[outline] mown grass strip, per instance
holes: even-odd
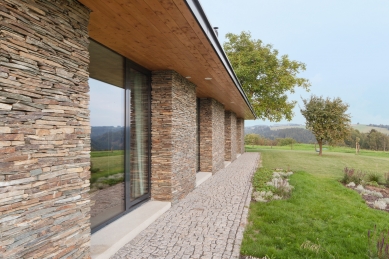
[[[325,153],[323,157],[319,157],[314,152],[267,149],[254,149],[261,152],[263,166],[269,168],[289,168],[296,173],[290,177],[290,183],[295,187],[290,198],[286,200],[273,201],[266,203],[254,203],[250,204],[249,223],[246,228],[241,249],[242,254],[261,258],[266,255],[271,259],[302,258],[348,258],[353,259],[368,258],[368,244],[367,231],[373,229],[375,224],[380,231],[389,228],[389,217],[388,213],[369,208],[358,194],[352,190],[346,188],[337,181],[342,178],[344,166],[351,167],[362,170],[383,173],[388,171],[389,159],[384,157],[358,156],[352,154],[331,152]]]
[[[321,179],[305,172],[296,172],[290,179],[291,184],[295,186],[291,198],[287,200],[272,201],[267,203],[252,203],[250,207],[249,224],[246,228],[241,249],[242,254],[254,256],[260,258],[266,255],[271,258],[348,258],[352,259],[367,258],[368,245],[367,236],[367,231],[375,226],[382,229],[388,226],[389,221],[387,213],[368,208],[360,196],[354,191],[344,188],[340,183],[327,179]]]

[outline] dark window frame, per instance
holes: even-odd
[[[120,55],[124,58],[124,86],[125,94],[124,96],[125,100],[124,104],[125,116],[125,129],[124,138],[125,146],[124,150],[125,188],[125,206],[124,211],[91,229],[91,234],[96,232],[125,215],[136,209],[151,198],[151,71],[147,69],[98,42],[90,38],[90,40]],[[147,125],[148,132],[147,133],[148,137],[147,156],[148,162],[147,166],[148,174],[148,192],[145,194],[131,201],[130,198],[131,193],[130,184],[130,160],[128,156],[129,149],[131,142],[131,119],[130,115],[131,103],[131,91],[128,78],[129,78],[130,69],[136,70],[147,77],[148,112]]]

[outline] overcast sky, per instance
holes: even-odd
[[[352,123],[371,124],[389,124],[388,116],[389,110],[389,0],[381,0],[279,0],[201,0],[202,5],[212,25],[219,27],[219,41],[224,42],[226,33],[230,32],[238,34],[242,31],[250,31],[253,38],[260,39],[266,44],[270,44],[282,54],[287,54],[291,59],[303,62],[307,65],[307,70],[301,76],[309,79],[312,84],[310,94],[300,90],[289,98],[298,101],[302,105],[300,96],[307,98],[312,94],[328,97],[339,97],[350,105],[349,112],[352,117]],[[305,120],[302,116],[297,105],[295,109],[295,116],[291,122],[295,123],[304,124]],[[261,124],[275,124],[269,121],[258,120],[254,121],[246,121],[246,126]],[[287,123],[286,120],[279,123]]]

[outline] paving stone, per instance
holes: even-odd
[[[256,153],[244,153],[226,168],[219,171],[211,178],[198,187],[177,203],[168,211],[130,242],[120,249],[111,259],[134,258],[239,258],[239,254],[244,227],[247,221],[247,212],[252,190],[251,179],[258,165],[260,155]]]

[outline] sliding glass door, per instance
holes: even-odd
[[[149,198],[150,188],[150,94],[150,79],[149,72],[107,48],[92,40],[89,47],[90,55],[90,78],[89,82],[90,90],[91,155],[91,176],[90,181],[91,193],[91,226],[93,232],[126,213],[135,205]]]
[[[130,140],[128,153],[130,154],[130,158],[128,167],[130,168],[129,181],[129,196],[128,205],[131,206],[144,196],[149,194],[149,185],[150,181],[149,172],[149,139],[150,135],[149,106],[149,100],[150,96],[149,89],[149,77],[146,75],[132,68],[127,64],[128,69],[127,72],[128,96],[131,101],[131,107],[128,107],[129,112],[128,121],[129,119],[128,135]]]

